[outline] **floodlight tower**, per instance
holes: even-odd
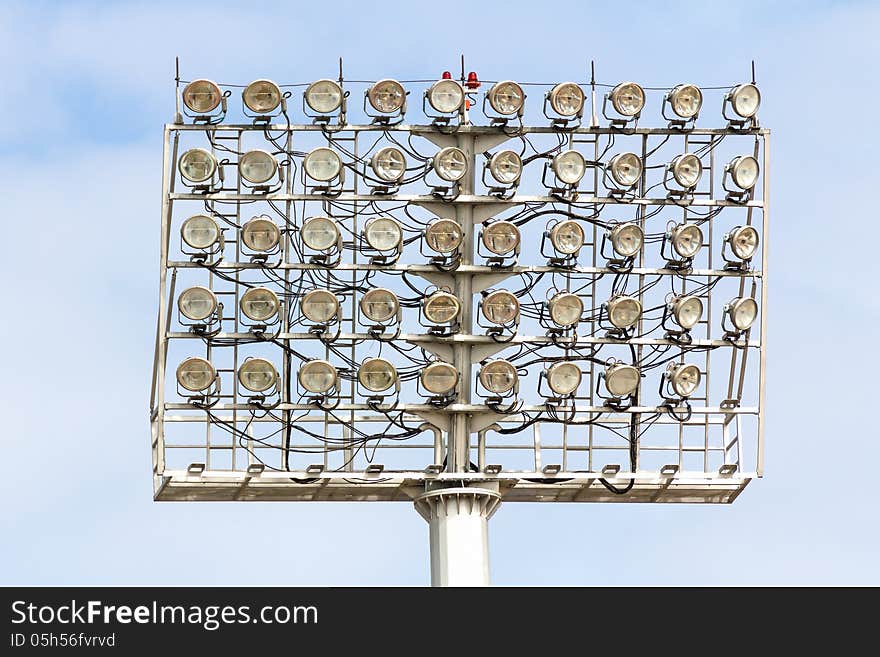
[[[470,268],[474,263],[474,239],[475,217],[481,222],[505,206],[492,201],[481,203],[475,195],[477,170],[476,155],[508,140],[508,135],[487,133],[466,124],[459,126],[454,136],[432,131],[423,135],[440,148],[453,145],[464,153],[468,169],[459,183],[459,194],[454,200],[425,204],[427,208],[442,218],[454,213],[463,236],[460,248],[461,266],[452,272],[455,296],[462,302],[459,339],[453,343],[453,364],[460,375],[458,400],[450,409],[447,437],[447,472],[468,472],[470,465],[470,437],[472,433],[472,368],[474,363],[472,343],[474,321],[473,314],[474,274]],[[442,485],[428,490],[414,501],[416,509],[429,524],[432,586],[476,586],[489,585],[488,521],[501,504],[501,497],[497,490],[483,483],[475,486]],[[476,205],[484,206],[477,215]]]

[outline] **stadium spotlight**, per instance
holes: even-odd
[[[503,220],[497,220],[490,223],[484,224],[480,232],[480,239],[478,245],[478,253],[487,259],[487,266],[509,266],[515,263],[520,252],[521,242],[520,232],[516,225],[509,221]]]
[[[435,360],[421,370],[418,381],[420,385],[419,393],[423,396],[428,397],[428,402],[435,405],[448,405],[456,396],[460,376],[458,370],[452,365],[441,361]]]
[[[580,368],[576,363],[569,361],[559,361],[542,371],[539,380],[539,387],[538,394],[545,398],[548,403],[558,403],[575,395],[582,380],[582,373]],[[542,390],[545,381],[550,390],[551,395]]]
[[[326,289],[313,289],[303,295],[300,304],[301,320],[304,319],[310,323],[309,332],[320,333],[326,332],[329,326],[338,322],[340,318],[340,301],[334,293]]]
[[[431,262],[445,269],[451,269],[455,267],[460,259],[459,249],[462,243],[464,235],[458,222],[452,219],[440,218],[432,221],[426,226],[421,243],[421,247],[426,247],[435,253],[431,254],[426,253],[424,248],[420,248],[422,255],[430,257]]]
[[[760,166],[756,158],[750,155],[743,155],[733,158],[724,168],[723,187],[728,193],[726,199],[741,202],[747,201],[752,197],[752,193],[760,175]],[[730,187],[729,183],[733,183],[734,187]]]
[[[726,262],[726,269],[748,270],[751,261],[757,252],[759,244],[759,236],[757,230],[750,225],[736,227],[726,234],[723,239],[722,256]]]
[[[365,91],[364,106],[365,114],[373,119],[373,123],[392,125],[401,121],[406,111],[406,97],[408,93],[398,81],[391,79],[384,79],[376,82]]]
[[[670,196],[682,196],[693,192],[700,180],[703,170],[702,163],[699,157],[692,153],[684,153],[675,157],[666,167],[664,177],[664,186],[668,191]],[[681,189],[670,187],[671,181],[678,185]]]
[[[584,310],[584,303],[580,296],[574,293],[563,291],[558,291],[541,306],[540,324],[547,329],[547,334],[553,336],[562,335],[568,329],[574,329],[581,320]]]
[[[280,300],[275,292],[265,287],[260,286],[247,289],[239,300],[239,309],[241,313],[248,321],[243,320],[246,325],[252,323],[252,330],[259,332],[265,331],[268,325],[277,323],[280,319]]]
[[[423,103],[423,110],[426,116],[432,119],[433,123],[447,125],[456,117],[462,123],[465,115],[466,101],[464,89],[460,83],[452,79],[450,75],[444,73],[443,78],[433,83],[425,93]],[[431,113],[429,107],[436,113]]]
[[[259,79],[249,83],[242,93],[242,100],[245,110],[245,114],[253,119],[255,123],[269,123],[272,117],[276,115],[278,110],[282,114],[286,115],[287,111],[286,99],[291,94],[282,92],[278,85],[271,80]]]
[[[340,191],[344,181],[344,169],[341,158],[337,152],[327,147],[317,147],[304,156],[302,171],[303,184],[317,192],[322,192],[326,194],[335,194]],[[309,180],[315,181],[310,185]]]
[[[499,403],[506,397],[517,396],[519,389],[519,378],[517,370],[509,361],[502,359],[486,360],[481,365],[477,378],[482,388],[490,394],[483,396],[488,406]]]
[[[188,116],[193,119],[193,123],[221,123],[227,111],[227,93],[222,92],[217,84],[207,79],[197,79],[187,84],[182,91],[181,97]]]
[[[182,361],[176,369],[176,378],[178,385],[178,393],[189,398],[191,402],[199,404],[204,403],[208,397],[214,396],[220,392],[220,381],[216,369],[208,360],[198,357],[189,357]],[[204,393],[201,395],[193,396],[186,393]]]
[[[222,254],[224,246],[223,234],[214,218],[204,214],[199,214],[188,217],[181,225],[180,233],[181,237],[181,251],[190,256],[193,261],[206,261],[210,255]]]
[[[633,222],[617,223],[617,224],[605,231],[600,248],[600,253],[608,262],[609,268],[621,271],[627,271],[633,267],[635,257],[639,254],[644,242],[644,232],[638,223]],[[610,245],[612,253],[607,253],[607,246]]]
[[[701,373],[697,365],[680,363],[670,363],[661,379],[660,395],[667,400],[686,399],[692,396],[701,382]]]
[[[548,223],[542,237],[541,252],[548,260],[550,266],[569,267],[575,264],[579,252],[585,242],[585,231],[578,221],[571,219],[560,220],[552,218]],[[548,254],[546,247],[548,242],[552,246],[553,254]]]
[[[642,312],[642,304],[637,298],[625,295],[614,295],[602,307],[603,315],[602,319],[607,320],[611,327],[605,327],[609,337],[627,338],[631,336],[632,331],[641,318]]]
[[[257,215],[243,224],[240,237],[241,244],[246,248],[242,250],[246,255],[250,255],[251,260],[255,262],[267,260],[269,255],[278,251],[281,237],[280,229],[268,215]]]
[[[402,316],[401,308],[399,300],[395,293],[385,288],[372,288],[363,294],[358,305],[361,316],[361,322],[365,325],[369,325],[368,332],[379,335],[385,332],[389,325],[400,324]],[[397,334],[401,330],[398,325]]]
[[[665,338],[689,344],[692,340],[690,332],[702,318],[703,310],[703,304],[699,296],[685,294],[671,297],[664,307],[662,325],[666,331]],[[674,322],[677,328],[668,326],[670,321]]]
[[[506,290],[486,290],[481,293],[482,297],[479,303],[480,314],[488,324],[478,321],[478,325],[487,329],[487,335],[497,336],[503,334],[506,330],[515,335],[520,321],[520,307],[519,302],[513,294]]]
[[[185,184],[199,191],[210,191],[214,186],[216,176],[221,183],[223,179],[223,172],[215,156],[208,150],[201,148],[192,148],[183,153],[179,160],[178,166],[182,180]]]
[[[619,362],[610,362],[603,371],[599,373],[599,378],[608,394],[603,394],[598,380],[596,391],[598,396],[602,398],[609,407],[620,409],[629,406],[638,389],[641,377],[641,373],[637,367]]]
[[[222,313],[222,307],[218,302],[215,293],[205,286],[193,286],[182,291],[178,297],[179,323],[190,327],[193,332],[204,333],[208,327],[220,321]]]
[[[544,103],[544,115],[551,120],[551,125],[559,129],[574,129],[579,126],[583,115],[585,100],[585,95],[580,86],[573,82],[563,82],[555,85],[545,96]]]
[[[613,156],[604,168],[603,181],[611,194],[623,194],[632,189],[638,184],[642,176],[643,164],[639,156],[631,152],[624,152]]]
[[[381,358],[368,358],[361,363],[357,373],[357,381],[362,389],[361,394],[365,391],[370,402],[382,402],[387,395],[397,394],[400,390],[400,380],[396,369],[388,360]]]
[[[309,255],[309,262],[320,264],[331,267],[339,262],[343,246],[342,236],[336,221],[328,216],[320,216],[307,217],[299,231],[300,241],[304,251],[307,249],[316,253]]]
[[[754,83],[744,83],[734,87],[725,95],[723,107],[723,117],[729,121],[729,127],[743,129],[754,128],[758,127],[757,114],[761,100],[760,91]],[[729,114],[730,110],[734,115]]]
[[[504,126],[514,117],[521,119],[523,115],[526,95],[520,85],[510,80],[496,82],[485,94],[483,111],[486,116],[490,118],[490,124]]]
[[[262,403],[265,399],[267,393],[271,394],[274,387],[277,391],[278,373],[274,365],[265,358],[253,357],[245,360],[239,368],[237,375],[239,384],[249,392],[258,393],[258,396],[250,396],[249,403]]]
[[[733,299],[724,306],[722,320],[722,327],[725,332],[724,338],[730,340],[737,340],[752,327],[757,317],[758,311],[758,304],[752,297],[738,297]]]
[[[315,124],[329,124],[335,117],[340,125],[345,123],[347,92],[344,92],[340,83],[329,79],[323,79],[310,83],[303,95],[303,112],[312,119]]]
[[[377,254],[370,257],[370,263],[388,265],[395,263],[402,253],[403,243],[403,232],[400,223],[393,218],[385,217],[373,217],[368,220],[363,229],[363,238],[362,245],[377,252]]]
[[[283,170],[273,156],[265,150],[255,149],[246,152],[240,157],[238,167],[240,177],[244,185],[253,189],[257,193],[266,193],[272,190],[272,185],[268,183],[277,175],[279,185],[284,179]]]
[[[374,153],[370,160],[369,165],[378,181],[373,180],[366,176],[366,171],[364,176],[368,183],[373,188],[373,193],[388,194],[394,193],[399,187],[406,172],[407,163],[403,152],[395,147],[383,147]]]
[[[489,190],[489,194],[504,197],[508,197],[512,195],[519,183],[523,169],[523,164],[520,155],[512,150],[502,150],[492,155],[487,161],[483,169],[482,181]],[[487,182],[486,175],[488,171],[495,182]]]
[[[467,172],[468,165],[466,156],[462,150],[456,147],[444,147],[431,159],[431,166],[436,175],[445,183],[451,183],[451,185],[431,185],[433,194],[440,197],[453,198],[458,195],[458,184]]]
[[[603,108],[603,114],[611,123],[613,127],[624,127],[630,122],[637,122],[645,103],[645,93],[642,87],[634,82],[625,82],[617,85],[604,97]],[[616,115],[608,115],[609,102]]]
[[[575,150],[566,150],[558,153],[549,161],[545,163],[542,178],[542,184],[550,190],[551,195],[559,196],[565,199],[570,199],[574,200],[577,196],[577,189],[586,172],[586,161],[583,155]],[[552,180],[549,179],[552,172]]]
[[[662,115],[669,121],[670,127],[678,127],[683,129],[690,123],[692,127],[698,117],[703,101],[702,91],[694,84],[680,84],[675,87],[664,96]],[[667,106],[674,115],[670,117],[667,113]]]
[[[326,360],[314,359],[305,362],[300,368],[297,375],[297,380],[301,389],[308,393],[312,401],[322,402],[334,393],[338,385],[339,374],[336,368]]]
[[[450,335],[459,332],[459,319],[461,311],[461,303],[457,297],[447,290],[437,290],[425,296],[420,307],[420,323],[428,329],[428,333],[432,335]]]
[[[666,261],[666,267],[670,269],[681,269],[690,267],[695,257],[703,245],[703,233],[697,225],[693,224],[682,223],[670,225],[665,234],[661,248],[661,255]],[[674,253],[666,254],[669,246]]]

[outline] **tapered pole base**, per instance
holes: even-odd
[[[419,496],[415,501],[415,508],[429,524],[431,573],[431,586],[489,586],[489,575],[488,520],[501,504],[501,497],[497,492],[482,488],[456,487],[436,489]]]

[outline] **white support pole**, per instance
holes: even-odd
[[[426,493],[415,499],[415,508],[429,524],[431,573],[431,586],[489,586],[489,573],[488,521],[500,505],[501,497],[496,491],[480,488],[440,488]]]

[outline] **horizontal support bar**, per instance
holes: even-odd
[[[384,410],[391,412],[402,412],[415,414],[428,412],[437,413],[481,413],[489,410],[486,405],[474,404],[452,404],[442,408],[428,404],[399,404],[395,405],[381,404],[375,406],[355,403],[341,403],[329,410],[334,412]],[[557,406],[553,410],[562,415],[570,412],[581,413],[652,413],[661,412],[666,409],[658,406],[635,406],[621,410],[606,406]],[[716,414],[749,415],[758,413],[757,407],[740,407],[732,408],[710,407],[691,407],[690,412],[695,415],[711,415]],[[271,409],[277,411],[292,410],[296,411],[319,410],[314,404],[280,403]],[[229,403],[218,403],[209,410],[256,410],[254,406],[244,403],[233,404]],[[184,403],[165,403],[165,410],[202,410],[192,405]],[[516,412],[538,412],[546,410],[545,405],[524,405]],[[587,424],[586,420],[580,422],[576,418],[567,424]],[[677,407],[677,412],[685,412],[684,407]]]
[[[470,274],[475,275],[508,273],[512,275],[523,273],[597,274],[616,274],[616,271],[606,267],[576,267],[563,269],[556,267],[536,265],[503,268],[475,265],[463,265],[451,272],[444,272],[430,265],[403,264],[385,265],[358,263],[339,263],[332,268],[333,271],[384,271],[405,272],[417,274]],[[631,275],[651,275],[732,277],[761,278],[762,273],[757,270],[746,271],[718,269],[679,269],[635,267],[626,272]],[[221,261],[210,268],[222,270],[257,269],[284,270],[327,270],[328,268],[316,264],[294,262],[290,263],[278,262],[273,264],[246,262]],[[204,264],[188,261],[168,261],[167,269],[206,268]]]
[[[439,201],[453,204],[492,205],[505,204],[512,206],[530,203],[559,204],[567,205],[572,204],[555,197],[532,195],[517,195],[506,199],[485,195],[461,195],[451,200],[442,199],[429,195],[396,194],[385,195],[341,194],[337,195],[272,193],[268,194],[236,194],[224,192],[201,194],[175,192],[167,195],[170,200],[193,201],[213,200],[222,202],[235,201],[308,201],[323,202],[329,199],[337,203],[359,203],[376,202],[435,203]],[[722,207],[763,208],[763,200],[754,200],[742,203],[718,199],[695,198],[685,202],[680,199],[660,198],[637,198],[633,199],[613,197],[579,196],[574,205],[590,205],[594,204],[695,207]]]
[[[686,131],[665,127],[637,127],[625,130],[607,127],[592,127],[584,126],[571,130],[560,131],[550,126],[529,126],[517,127],[514,135],[511,127],[463,125],[456,128],[455,134],[497,135],[510,133],[510,138],[515,138],[519,134],[539,134],[610,135],[658,135],[662,136],[729,135],[766,136],[770,134],[770,129],[733,130],[729,128],[695,128]],[[325,130],[324,126],[313,124],[285,124],[268,125],[240,124],[220,124],[207,126],[203,124],[166,124],[165,128],[173,132],[217,132],[236,131],[264,133],[266,130],[286,132],[321,132]],[[429,124],[401,124],[392,126],[376,124],[352,124],[338,128],[334,127],[334,136],[341,132],[396,132],[422,134],[449,134],[450,126],[439,127]]]
[[[652,420],[652,424],[668,424],[703,427],[707,425],[714,426],[723,426],[726,421],[724,417],[703,416],[683,422],[664,416]],[[262,422],[278,424],[279,420],[270,416],[239,416],[235,418],[230,414],[215,415],[217,420],[229,423],[257,423]],[[342,425],[348,422],[348,418],[337,420],[332,417],[321,414],[301,416],[296,417],[296,423],[326,423],[330,425]],[[203,423],[207,421],[207,417],[203,411],[197,415],[163,415],[165,423]],[[384,415],[355,415],[354,423],[388,423],[388,417]],[[630,418],[610,416],[602,419],[602,424],[619,424],[623,426],[629,425]],[[421,418],[414,415],[404,415],[403,422],[422,422]],[[496,423],[516,425],[520,423],[512,420],[498,419]],[[576,421],[570,424],[576,425],[585,423]],[[199,410],[194,408],[187,408],[193,411]],[[539,419],[538,424],[542,423]]]
[[[519,345],[525,343],[534,343],[567,347],[575,347],[596,344],[622,344],[668,346],[682,346],[678,342],[660,338],[639,338],[621,339],[601,337],[579,336],[575,339],[563,337],[555,339],[545,336],[517,336],[508,341],[500,343],[489,336],[458,334],[446,337],[427,334],[403,334],[397,335],[389,333],[381,335],[387,340],[394,338],[400,341],[437,344],[447,344],[460,343],[480,345],[485,344]],[[736,341],[695,339],[685,346],[692,347],[739,347],[760,348],[760,341]],[[334,343],[345,342],[357,342],[378,338],[368,333],[340,333],[334,337]],[[253,333],[220,332],[210,335],[211,339],[256,341]],[[289,333],[281,332],[273,337],[283,340],[320,340],[322,335],[311,333]],[[205,335],[189,332],[168,332],[165,337],[169,339],[203,339]]]

